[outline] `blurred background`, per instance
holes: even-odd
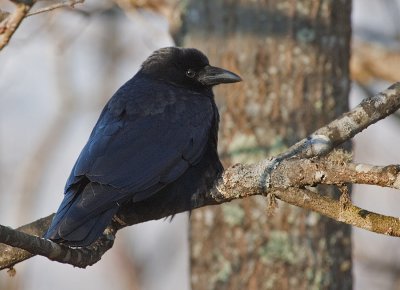
[[[174,7],[163,1],[138,1],[135,7],[127,5],[127,1],[87,0],[75,9],[65,8],[27,18],[15,34],[7,48],[0,53],[0,224],[17,227],[55,211],[62,199],[62,192],[66,179],[104,104],[117,88],[135,74],[143,60],[156,48],[174,45],[169,32],[169,20],[173,17]],[[188,214],[179,214],[171,221],[154,221],[130,227],[119,232],[113,249],[106,253],[100,262],[84,270],[53,262],[41,257],[32,258],[16,266],[17,275],[11,278],[5,271],[0,272],[0,289],[108,289],[189,290]],[[357,105],[364,97],[378,92],[400,78],[400,0],[354,0],[352,13],[353,35],[351,69],[353,82],[350,98],[351,107]],[[354,289],[400,289],[400,240],[360,230],[353,229]],[[380,165],[400,163],[400,152],[395,144],[400,144],[400,116],[391,116],[358,135],[354,141],[355,161]],[[353,202],[361,207],[389,215],[400,216],[400,196],[397,191],[368,186],[354,186]],[[0,8],[12,7],[8,1],[0,0]],[[50,1],[43,1],[38,7],[47,5]]]

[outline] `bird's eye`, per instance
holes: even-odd
[[[186,72],[186,76],[190,78],[191,78],[195,77],[196,73],[193,69],[188,69]]]

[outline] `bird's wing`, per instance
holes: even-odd
[[[211,100],[207,97],[193,93],[189,95],[181,95],[174,93],[158,93],[158,97],[145,95],[135,96],[125,103],[124,98],[119,99],[118,95],[114,96],[103,111],[86,145],[82,151],[73,169],[67,184],[66,189],[77,183],[84,176],[92,182],[110,186],[116,189],[114,193],[100,194],[94,193],[86,197],[84,201],[86,209],[91,212],[106,208],[108,204],[121,201],[128,198],[137,201],[147,198],[183,174],[189,166],[197,163],[204,152],[214,117],[214,110]]]

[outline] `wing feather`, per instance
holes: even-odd
[[[86,145],[82,151],[76,163],[66,186],[67,188],[73,185],[83,176],[87,177],[91,182],[112,186],[116,189],[112,200],[123,200],[127,198],[135,198],[135,194],[141,192],[141,200],[147,198],[169,183],[174,181],[186,171],[188,167],[198,162],[204,152],[214,117],[214,110],[211,99],[202,95],[186,90],[178,90],[174,88],[175,94],[165,93],[169,88],[154,88],[146,92],[140,90],[140,83],[130,88],[137,88],[127,95],[126,88],[123,94],[116,93],[103,111]],[[99,201],[98,206],[104,208],[103,202]],[[97,201],[92,201],[95,210]]]

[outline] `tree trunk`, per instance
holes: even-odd
[[[270,155],[274,155],[347,110],[349,87],[349,55],[351,28],[350,23],[351,1],[304,0],[292,1],[270,0],[259,1],[241,0],[189,0],[183,10],[182,27],[177,35],[178,43],[188,47],[195,47],[205,52],[213,65],[218,65],[239,73],[244,81],[239,84],[218,87],[215,91],[221,115],[220,138],[220,154],[226,166],[238,162],[253,162]],[[204,289],[251,289],[352,289],[350,227],[312,213],[280,202],[272,217],[267,214],[267,198],[250,198],[240,201],[193,211],[191,218],[191,280],[193,289],[199,290]]]

